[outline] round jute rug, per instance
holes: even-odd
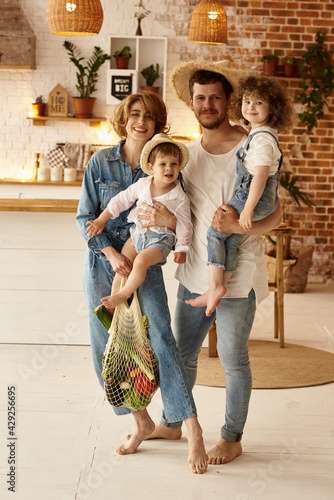
[[[270,341],[250,340],[249,345],[249,354],[253,378],[253,389],[269,389],[292,388],[304,387],[324,384],[334,382],[334,354],[324,351],[292,344],[285,344],[285,348],[280,348],[278,343]],[[218,358],[213,358],[208,356],[208,348],[202,348],[199,356],[198,371],[196,384],[215,387],[225,387],[225,379],[223,371]]]

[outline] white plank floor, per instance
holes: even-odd
[[[149,441],[144,443],[136,455],[119,457],[114,450],[132,428],[132,417],[116,417],[104,399],[95,379],[91,361],[86,307],[81,285],[84,244],[76,229],[73,214],[19,214],[1,213],[0,222],[0,372],[1,387],[0,412],[0,499],[14,498],[8,488],[7,387],[15,385],[17,394],[16,493],[14,497],[20,500],[144,499],[152,497],[162,500],[222,499],[227,500],[333,500],[334,493],[334,385],[284,390],[254,390],[243,441],[244,454],[229,465],[210,466],[207,475],[194,476],[188,470],[186,436],[176,442]],[[334,352],[333,285],[309,285],[304,294],[289,294],[285,296],[285,317],[286,341]],[[216,443],[223,420],[225,390],[196,386],[194,392],[208,450]],[[271,295],[259,308],[251,338],[271,340],[273,333],[273,305]],[[172,313],[174,308],[176,284],[173,278],[173,263],[169,261],[164,270]],[[158,392],[149,408],[152,417],[158,421],[161,411],[161,400]]]

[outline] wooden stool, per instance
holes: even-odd
[[[293,228],[282,223],[278,228],[269,232],[268,235],[276,237],[276,269],[274,282],[269,283],[269,289],[274,291],[274,338],[279,338],[279,344],[282,349],[284,346],[284,291],[283,268],[283,259],[284,237],[292,234],[292,230]],[[208,345],[209,357],[217,357],[218,353],[216,347],[217,342],[216,321],[214,321],[208,333]]]

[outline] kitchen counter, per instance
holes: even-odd
[[[71,182],[58,182],[15,179],[0,179],[0,211],[16,211],[39,212],[70,212],[75,213],[77,209],[81,188],[81,181]]]

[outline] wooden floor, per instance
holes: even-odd
[[[210,467],[208,473],[202,476],[193,476],[188,469],[186,432],[181,440],[173,442],[151,441],[143,443],[137,454],[120,457],[113,451],[132,429],[132,417],[116,417],[96,382],[91,361],[86,307],[81,285],[84,250],[84,244],[76,229],[73,214],[5,213],[0,213],[0,349],[1,410],[0,453],[0,498],[26,500],[130,500],[154,498],[158,500],[283,500],[332,500],[334,496],[334,385],[284,390],[254,390],[243,440],[243,455],[230,464]],[[289,294],[285,296],[285,341],[334,352],[333,285],[309,285],[304,294]],[[195,386],[194,392],[206,445],[209,450],[217,442],[223,421],[225,389]],[[10,449],[7,428],[7,387],[15,386],[16,397],[15,464],[15,495],[8,491]],[[273,340],[273,298],[271,295],[258,309],[251,338]],[[173,277],[174,264],[170,260],[164,269],[172,314],[174,310],[176,283]],[[159,420],[162,406],[159,392],[148,409],[154,420]]]

